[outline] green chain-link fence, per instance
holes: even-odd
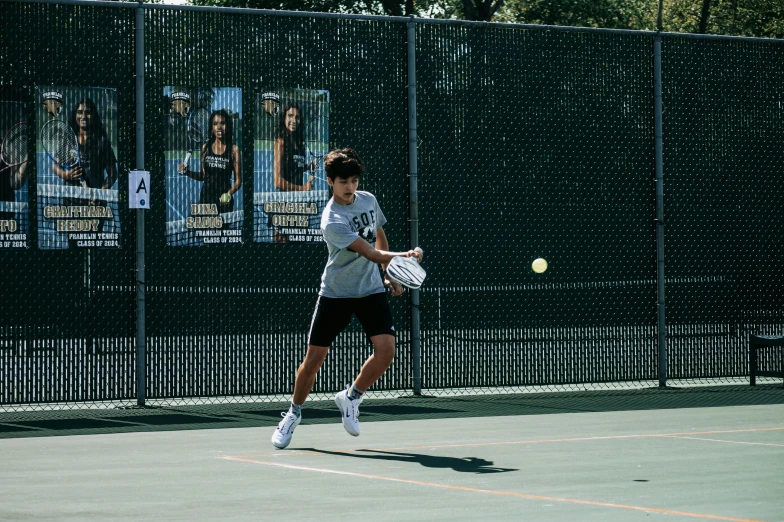
[[[398,332],[398,358],[373,390],[379,394],[411,393],[420,361],[422,392],[439,393],[656,385],[658,359],[655,211],[653,34],[384,18],[328,16],[144,5],[144,158],[152,179],[145,231],[146,281],[146,399],[157,403],[287,399],[302,355],[325,256],[324,244],[296,242],[268,206],[275,111],[264,104],[270,93],[298,99],[309,122],[308,145],[313,151],[351,145],[365,158],[367,172],[361,186],[377,195],[389,222],[385,227],[393,249],[408,248],[409,227],[417,227],[429,275],[415,310],[408,298],[391,299]],[[123,404],[137,401],[135,219],[128,207],[128,171],[135,169],[135,4],[77,3],[73,5],[4,1],[0,58],[4,134],[16,110],[34,124],[35,156],[17,201],[28,198],[26,245],[1,249],[0,409],[94,401]],[[781,334],[784,323],[781,190],[784,186],[784,49],[780,42],[663,35],[665,213],[668,377],[679,382],[729,382],[746,376],[748,333]],[[42,109],[41,96],[52,90],[65,94],[64,116],[83,94],[108,100],[99,104],[117,160],[116,194],[121,247],[92,248],[65,241],[56,248],[46,247],[44,208],[67,204],[41,200],[44,185],[61,185],[41,148],[42,120],[60,118]],[[205,237],[186,226],[199,186],[176,170],[190,148],[185,137],[198,102],[228,110],[239,152],[242,183],[224,230]],[[317,397],[344,387],[372,350],[358,325],[354,323],[337,341],[315,385]],[[415,23],[419,222],[409,222],[409,113],[407,28]],[[545,274],[533,274],[529,264],[539,256],[551,263]],[[412,342],[412,314],[419,312],[421,347]],[[772,352],[762,357],[762,368],[780,367],[782,357]],[[312,198],[298,199],[322,207],[316,179]],[[231,238],[232,243],[206,244],[203,237]]]
[[[674,36],[664,41],[663,76],[665,80],[665,169],[667,181],[666,216],[668,358],[670,378],[710,381],[748,374],[748,334],[783,334],[784,302],[782,239],[783,215],[781,201],[784,167],[784,47],[750,40],[695,40]],[[782,370],[782,358],[766,353],[766,368]]]
[[[653,241],[653,126],[651,38],[640,36],[483,26],[425,25],[419,26],[417,64],[422,210],[421,233],[436,254],[431,264],[433,274],[423,294],[425,387],[437,389],[640,381],[656,378],[656,295]],[[535,274],[529,266],[538,256],[547,259],[551,267],[543,274]]]

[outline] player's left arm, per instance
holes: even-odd
[[[402,285],[389,279],[386,274],[386,269],[389,262],[381,263],[382,270],[384,271],[383,282],[385,286],[389,287],[393,295],[400,295],[404,291]],[[388,251],[389,247],[388,240],[382,227],[378,227],[376,231],[376,250]]]
[[[389,245],[388,240],[384,231],[382,227],[378,227],[376,231],[376,250],[387,251],[389,250]],[[381,264],[382,270],[386,271],[387,266],[389,262],[383,262],[379,264]]]
[[[385,269],[394,257],[414,257],[421,262],[422,251],[417,249],[404,252],[396,252],[388,251],[388,242],[386,236],[380,226],[377,230],[375,247],[365,240],[361,238],[356,239],[347,248],[374,263],[379,264]],[[385,284],[389,283],[391,289],[393,287],[393,295],[400,295],[403,291],[401,286],[397,283],[389,281],[385,277]]]
[[[110,143],[107,139],[105,142],[106,151],[104,156],[106,159],[106,170],[107,176],[102,187],[104,189],[111,189],[118,178],[117,165],[117,161]]]
[[[233,154],[234,181],[232,186],[228,193],[233,199],[233,195],[240,190],[242,184],[241,169],[241,156],[238,145],[233,145],[232,156]]]
[[[394,252],[377,248],[381,246],[377,235],[376,248],[367,241],[360,237],[353,241],[347,248],[352,251],[374,263],[382,265],[382,267],[386,267],[391,260],[395,257],[418,257],[418,251],[412,250],[404,252]],[[385,235],[383,241],[387,241]]]

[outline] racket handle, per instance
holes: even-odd
[[[183,162],[186,166],[186,167],[189,166],[189,162],[192,154],[192,151],[188,151],[185,158]]]

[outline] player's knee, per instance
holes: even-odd
[[[387,365],[391,364],[394,358],[395,354],[395,349],[394,342],[390,343],[380,343],[375,346],[375,357],[386,363]]]
[[[298,369],[298,373],[310,375],[314,375],[318,372],[326,357],[327,349],[315,349],[309,347],[308,351],[305,358]]]
[[[306,376],[310,377],[315,376],[318,372],[321,366],[321,362],[305,360],[301,364],[298,369],[297,376]]]

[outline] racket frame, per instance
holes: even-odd
[[[194,150],[198,147],[200,147],[209,140],[210,126],[210,111],[205,107],[201,106],[189,112],[187,127],[187,136],[190,146],[183,163],[187,166],[189,166],[189,162]],[[201,140],[194,139],[192,130],[193,122],[197,114],[203,111],[207,113],[207,122],[206,129]]]
[[[305,147],[306,157],[306,165],[312,161],[316,161],[317,163],[307,169],[308,173],[306,183],[312,181],[317,178],[326,181],[326,179],[320,176],[316,176],[316,171],[318,171],[319,162],[323,162],[323,159],[326,155],[326,153],[322,154],[317,154],[313,152],[313,150],[307,143],[311,143],[311,141],[307,141]],[[317,143],[319,141],[313,141]]]
[[[62,163],[49,151],[42,137],[42,144],[45,152],[50,159],[64,169],[68,170],[81,165],[81,160],[78,140],[74,131],[67,123],[60,119],[52,119],[45,123],[41,128],[41,135],[43,136],[45,128],[56,125],[62,126],[66,129],[65,133],[72,135],[75,147],[72,151],[74,154],[74,158],[75,162],[71,165]]]
[[[6,165],[3,170],[23,164],[28,161],[30,156],[29,151],[29,144],[28,146],[23,160],[15,162],[9,161],[6,152],[9,141],[9,139],[16,129],[20,127],[24,127],[24,134],[29,138],[29,124],[25,121],[19,121],[12,126],[6,133],[1,146],[0,147],[0,158]]]
[[[411,289],[419,289],[423,283],[426,276],[426,272],[419,263],[416,258],[409,258],[400,256],[396,256],[389,264],[386,271],[387,277],[391,280]],[[393,276],[393,274],[396,270],[394,265],[397,265],[397,270],[408,271],[412,271],[417,272],[417,277],[421,280],[418,285],[405,282]],[[390,274],[390,267],[394,268]]]

